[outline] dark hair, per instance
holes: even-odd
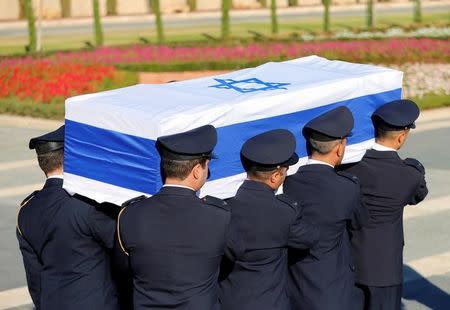
[[[319,141],[309,137],[308,142],[308,146],[309,150],[307,150],[311,153],[318,153],[322,155],[328,154],[335,146],[342,142],[342,139],[327,141]]]
[[[57,169],[62,168],[63,168],[64,158],[64,149],[60,149],[58,150],[49,152],[42,154],[38,154],[37,158],[40,167],[46,175],[51,172]]]
[[[388,130],[384,128],[380,127],[376,127],[375,130],[376,138],[392,138],[396,136],[401,132],[405,129],[393,130]]]
[[[276,167],[275,169],[267,171],[261,171],[250,169],[247,173],[249,177],[259,180],[264,181],[270,178],[270,177],[274,172],[278,170]]]
[[[196,165],[199,164],[204,168],[208,159],[205,157],[192,160],[179,160],[169,159],[162,157],[161,160],[161,170],[162,178],[164,181],[167,177],[174,178],[182,180],[186,179]]]

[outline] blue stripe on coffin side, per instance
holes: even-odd
[[[162,184],[159,174],[159,156],[155,147],[156,141],[100,128],[69,120],[66,120],[65,171],[72,174],[152,195],[158,191]],[[301,129],[306,122],[318,115],[337,106],[344,105],[350,108],[355,116],[355,127],[348,143],[353,144],[365,141],[373,138],[374,132],[370,116],[376,108],[387,102],[401,98],[401,89],[355,98],[303,111],[258,120],[235,124],[218,128],[218,144],[214,152],[218,155],[219,159],[211,162],[211,180],[232,176],[243,172],[239,155],[242,144],[249,138],[257,134],[271,129],[284,128],[293,132],[297,139],[297,151],[300,157],[306,156],[305,141],[301,133]]]

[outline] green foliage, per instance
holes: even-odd
[[[94,19],[95,37],[95,45],[98,46],[102,46],[103,44],[103,33],[102,28],[100,15],[99,0],[92,0],[93,6]]]
[[[288,3],[289,6],[294,7],[299,5],[299,0],[289,0]]]
[[[367,0],[366,19],[366,25],[369,29],[374,27],[374,3],[373,1],[375,0]]]
[[[228,39],[230,34],[230,18],[229,13],[231,6],[231,4],[232,0],[222,0],[222,10],[221,27],[221,31],[222,39]]]
[[[421,23],[422,21],[422,15],[421,0],[414,0],[414,17],[413,19],[415,23]]]
[[[107,0],[106,5],[106,12],[108,16],[113,16],[117,15],[117,0]]]
[[[197,9],[197,1],[195,0],[187,0],[187,4],[189,7],[189,9],[192,13],[192,11],[196,11]]]
[[[261,5],[263,7],[267,7],[267,0],[258,0],[258,1]]]
[[[152,63],[139,63],[119,64],[115,66],[119,69],[134,72],[173,72],[192,71],[215,70],[235,70],[244,68],[249,67],[257,66],[266,62],[266,60],[254,60],[256,61],[242,59],[238,61],[235,60],[219,61],[191,62],[173,62],[168,64]]]
[[[61,16],[64,18],[70,17],[71,15],[71,0],[60,0],[61,12]]]
[[[151,9],[155,16],[157,33],[157,40],[159,44],[160,44],[164,43],[165,39],[163,26],[161,10],[160,9],[160,1],[158,0],[149,0]]]
[[[424,97],[418,98],[411,98],[412,100],[416,102],[421,110],[431,109],[443,107],[449,107],[450,105],[450,95],[446,94],[441,94],[429,93],[422,96]]]
[[[276,0],[271,0],[271,28],[272,34],[277,34],[279,30],[279,28],[277,16],[277,11]]]
[[[27,16],[28,25],[29,43],[27,49],[29,52],[33,53],[37,52],[37,38],[35,22],[35,18],[33,5],[32,0],[22,0],[23,2],[26,18]]]
[[[331,0],[322,0],[322,4],[324,5],[324,9],[323,24],[323,31],[327,33],[331,32],[330,31],[330,10]]]

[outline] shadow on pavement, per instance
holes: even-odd
[[[450,309],[450,295],[432,283],[417,272],[413,269],[407,265],[404,265],[404,270],[405,278],[416,279],[411,281],[410,281],[403,285],[403,290],[402,295],[403,299],[409,300],[413,300],[431,309],[441,310]],[[403,303],[402,309],[406,309]]]

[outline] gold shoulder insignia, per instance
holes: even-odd
[[[16,222],[16,227],[18,231],[21,236],[23,235],[19,225],[19,216],[21,211],[26,204],[35,196],[38,191],[34,191],[34,192],[25,198],[20,205],[17,215]]]
[[[120,247],[122,251],[125,255],[129,256],[129,254],[126,250],[122,242],[122,241],[120,233],[120,219],[122,214],[126,208],[127,207],[123,207],[119,213],[118,215],[117,222],[117,227],[116,232],[117,230],[117,236],[119,244]]]

